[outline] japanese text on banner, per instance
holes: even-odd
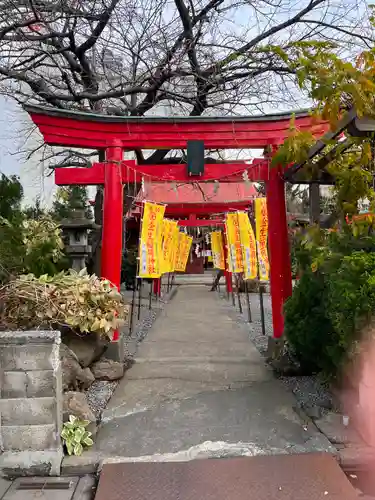
[[[268,243],[268,215],[267,211],[266,198],[255,198],[255,208],[256,230],[256,237],[258,253],[259,271],[259,278],[262,280],[269,280],[269,274]]]
[[[240,234],[239,229],[237,212],[233,213],[228,213],[226,216],[226,225],[228,248],[228,263],[230,272],[239,273],[243,272],[243,267],[242,252]]]
[[[213,268],[224,270],[225,268],[225,263],[223,243],[223,236],[221,231],[215,231],[211,233],[211,245],[213,264]]]
[[[178,225],[177,221],[170,220],[165,218],[163,221],[162,254],[163,258],[162,267],[162,273],[174,272],[174,254],[175,250],[174,246],[176,243],[176,236],[178,232]]]
[[[185,234],[186,233],[179,232],[178,237],[178,243],[176,255],[175,267],[175,271],[184,272],[186,268],[187,261],[189,256],[193,238]]]
[[[190,253],[191,248],[193,240],[193,237],[185,234],[184,233],[185,241],[183,252],[181,258],[182,269],[180,270],[185,271],[186,267]]]
[[[149,202],[145,202],[144,205],[140,242],[139,261],[139,277],[148,278],[157,278],[161,276],[162,252],[162,226],[165,210],[165,206]]]
[[[173,244],[173,250],[171,258],[172,260],[173,271],[175,271],[176,258],[178,251],[179,239],[179,235],[180,233],[178,225],[174,228],[173,233],[173,241],[172,246]]]
[[[242,251],[244,270],[244,279],[246,280],[255,279],[257,276],[257,265],[256,242],[254,232],[250,222],[248,214],[245,212],[238,212],[238,218],[241,242],[242,246]]]
[[[181,271],[182,265],[182,261],[181,257],[184,250],[185,238],[185,233],[183,233],[179,232],[177,236],[177,244],[175,254],[174,270],[177,271]]]

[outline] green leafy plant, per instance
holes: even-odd
[[[285,305],[285,333],[288,343],[292,349],[293,353],[305,371],[313,373],[323,371],[327,373],[332,373],[333,368],[329,348],[334,345],[336,340],[330,319],[327,314],[325,301],[326,293],[326,286],[323,275],[309,271],[305,271],[293,291],[293,293]]]
[[[23,329],[66,326],[81,333],[94,333],[111,337],[112,333],[124,323],[128,310],[120,293],[111,284],[108,280],[98,278],[96,275],[88,275],[85,269],[78,273],[72,270],[65,272],[61,272],[53,276],[44,275],[37,277],[32,274],[20,276],[10,281],[0,288],[0,323],[10,329],[14,328]]]
[[[344,256],[339,267],[336,272],[330,274],[328,278],[328,313],[337,337],[337,347],[341,349],[343,356],[350,353],[353,343],[359,339],[359,335],[362,330],[370,321],[375,309],[375,255],[372,253],[367,253],[363,252],[354,252],[350,255]]]
[[[54,199],[51,213],[52,213],[53,218],[59,221],[71,218],[76,209],[82,209],[85,211],[85,215],[88,219],[92,219],[92,210],[89,203],[87,188],[84,186],[65,186],[58,188]]]
[[[52,220],[50,216],[44,216],[38,219],[34,219],[26,220],[22,214],[19,212],[14,214],[11,219],[7,219],[0,216],[0,282],[3,282],[13,275],[29,273],[39,276],[46,273],[51,275],[61,270],[66,265],[63,249],[62,233],[57,223]]]
[[[285,331],[289,344],[303,367],[311,372],[322,372],[329,377],[335,377],[340,374],[342,366],[351,355],[356,346],[362,331],[370,321],[375,311],[375,241],[373,221],[371,220],[354,222],[350,225],[345,225],[341,231],[323,231],[316,228],[301,238],[299,250],[295,252],[300,266],[303,270],[302,276],[285,306]]]
[[[76,416],[70,415],[69,417],[69,421],[63,424],[63,428],[61,433],[61,437],[64,445],[69,455],[81,455],[85,448],[93,445],[93,441],[91,437],[92,433],[86,430],[87,424],[88,426],[90,422],[87,420],[79,420]]]

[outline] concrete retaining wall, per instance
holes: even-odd
[[[62,380],[60,362],[60,332],[50,331],[28,331],[24,332],[0,332],[0,473],[5,476],[30,475],[59,475],[61,462],[63,456],[60,435],[62,423]]]

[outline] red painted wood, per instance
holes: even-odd
[[[223,220],[219,219],[198,219],[194,220],[179,220],[177,224],[181,227],[200,227],[219,226],[223,226],[224,224]]]
[[[231,183],[241,181],[246,170],[250,181],[266,181],[269,177],[269,164],[267,160],[259,158],[254,160],[251,164],[232,163],[220,164],[206,164],[204,176],[197,177],[187,176],[185,164],[163,165],[136,165],[136,161],[128,160],[122,164],[121,172],[122,182],[127,183],[141,182],[143,176],[148,177],[157,182],[183,182],[187,183],[212,181],[217,179],[222,181]],[[54,171],[56,185],[104,185],[104,164],[95,162],[91,168],[59,168]]]
[[[55,184],[60,186],[69,185],[104,185],[105,177],[105,164],[97,163],[91,168],[58,168],[54,170]]]
[[[277,168],[271,171],[271,175],[266,187],[267,197],[267,203],[269,230],[268,240],[269,246],[271,295],[272,303],[273,332],[274,338],[279,338],[283,335],[284,327],[283,307],[286,300],[292,293],[292,281],[288,234],[286,214],[284,182]]]
[[[106,156],[104,190],[102,242],[101,263],[101,275],[120,289],[121,273],[122,247],[123,215],[123,187],[121,177],[121,167],[118,162],[122,161],[123,154],[122,149],[118,142],[114,142],[111,146],[106,149]],[[113,341],[119,340],[119,331],[114,332]]]
[[[161,278],[157,278],[153,280],[153,289],[155,296],[160,297],[161,293]]]
[[[223,203],[217,204],[213,203],[191,204],[185,204],[167,205],[165,215],[170,217],[182,219],[192,212],[200,216],[205,216],[217,214],[221,214],[229,211],[242,210],[247,210],[252,203],[249,201],[241,201],[237,202],[231,202],[227,204]]]
[[[94,148],[105,148],[110,140],[115,138],[121,141],[123,148],[128,149],[149,149],[186,148],[187,140],[203,140],[206,148],[230,149],[247,147],[262,148],[268,145],[276,145],[282,143],[289,131],[290,119],[257,121],[223,122],[213,119],[212,122],[193,121],[181,122],[171,120],[163,122],[143,123],[141,119],[137,122],[131,121],[119,123],[98,121],[84,120],[44,115],[40,113],[30,113],[33,120],[40,130],[46,143],[50,144],[77,147]],[[322,136],[327,129],[326,123],[315,124],[310,116],[295,118],[296,126],[303,130],[310,130],[317,136]]]
[[[185,272],[182,274],[204,274],[204,268],[205,258],[203,257],[197,257],[193,251],[192,255],[192,259],[189,258],[186,266]]]
[[[162,165],[134,165],[129,162],[125,161],[122,170],[123,182],[141,182],[142,177],[148,177],[157,182],[183,182],[187,183],[220,180],[227,182],[237,182],[242,179],[243,172],[247,170],[248,174],[250,180],[259,181],[264,181],[268,179],[269,165],[266,159],[259,158],[248,164],[233,162],[222,164],[205,164],[204,173],[202,176],[189,176],[187,173],[187,168],[185,164]]]

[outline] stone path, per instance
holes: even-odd
[[[139,349],[135,364],[120,383],[103,415],[103,422],[90,455],[93,460],[99,461],[110,457],[121,460],[183,460],[200,457],[271,454],[317,451],[333,451],[328,441],[311,423],[304,421],[294,409],[296,405],[295,399],[274,376],[249,338],[246,326],[238,323],[235,311],[225,306],[216,293],[209,292],[206,286],[180,286],[175,297],[163,310]]]

